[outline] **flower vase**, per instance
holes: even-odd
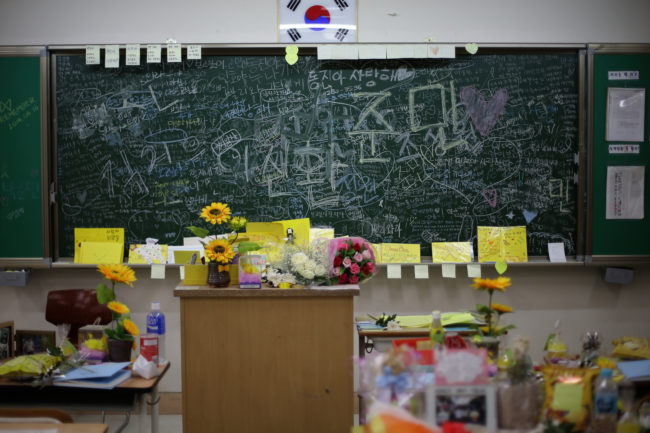
[[[509,381],[499,382],[497,390],[498,425],[500,429],[511,429],[532,430],[539,422],[544,398],[543,385],[534,380],[526,380],[518,383],[513,383]]]
[[[133,341],[127,340],[121,340],[109,338],[107,339],[108,353],[108,360],[112,362],[127,362],[131,360],[131,352]]]
[[[493,361],[496,364],[498,357],[500,340],[499,337],[489,336],[483,336],[479,341],[475,341],[475,345],[480,348],[486,348],[487,352],[488,359]]]
[[[215,262],[208,262],[208,273],[207,282],[210,287],[215,288],[219,287],[220,288],[227,287],[230,283],[230,275],[229,270],[223,270],[229,265],[221,265]]]

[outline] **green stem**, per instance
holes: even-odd
[[[492,313],[491,304],[492,302],[493,290],[488,290],[489,296],[489,301],[487,306],[488,308],[487,316],[488,328],[488,335],[491,336],[492,334],[492,326],[491,319]]]

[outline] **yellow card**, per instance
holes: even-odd
[[[274,222],[248,222],[246,226],[246,233],[250,241],[265,244],[269,243],[274,244],[283,244],[286,237],[286,232],[285,232],[282,224]]]
[[[332,239],[334,238],[334,228],[318,227],[316,228],[310,228],[309,234],[309,238],[310,242],[314,240],[319,238]]]
[[[201,264],[189,265],[191,264],[185,264],[184,267],[185,271],[183,284],[187,286],[188,285],[207,285],[208,266]]]
[[[376,264],[377,263],[383,263],[382,259],[381,248],[381,244],[376,244],[372,243],[371,245],[374,255]]]
[[[286,237],[287,229],[290,228],[293,230],[295,244],[305,246],[309,244],[310,240],[310,218],[304,218],[302,219],[297,219],[277,221],[277,223],[282,224],[283,228],[284,237]]]
[[[129,250],[128,263],[139,264],[165,264],[167,261],[167,245],[149,244],[129,244]]]
[[[582,397],[584,388],[582,384],[578,384],[556,383],[554,387],[553,400],[551,405],[551,409],[563,411],[576,412],[581,410],[582,402]]]
[[[527,251],[526,226],[514,226],[512,227],[503,227],[503,239],[502,243],[503,247],[503,256],[506,262],[527,262]]]
[[[502,227],[490,227],[478,226],[477,231],[479,262],[495,262],[499,261],[514,262],[527,262],[526,226]]]
[[[123,244],[116,242],[82,242],[80,248],[79,261],[76,263],[89,264],[118,264],[122,263],[123,257]]]
[[[200,262],[200,252],[198,248],[196,251],[174,250],[174,264],[188,264],[191,260],[192,255],[196,252],[196,260]],[[187,273],[187,268],[186,271]]]
[[[74,228],[75,240],[75,244],[74,263],[80,263],[81,242],[107,242],[120,243],[122,246],[122,251],[124,246],[124,228]],[[122,263],[124,257],[123,250],[118,263]]]
[[[472,261],[472,244],[469,242],[437,242],[431,244],[432,248],[432,262],[437,263],[466,263]]]
[[[420,263],[420,244],[408,244],[386,243],[381,243],[381,253],[382,263]]]

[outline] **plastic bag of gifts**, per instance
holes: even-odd
[[[416,351],[406,346],[400,346],[383,352],[375,351],[359,359],[359,392],[367,408],[376,402],[391,404],[407,411],[418,418],[424,418],[425,411],[424,402],[424,396],[426,385],[433,381],[433,372],[425,366],[419,365],[417,361],[420,354]]]
[[[329,278],[329,283],[333,285],[340,284],[359,284],[371,278],[376,272],[374,252],[369,242],[360,237],[343,237],[329,240],[329,260],[331,267]]]

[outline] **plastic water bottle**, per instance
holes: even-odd
[[[594,390],[594,403],[592,423],[592,433],[615,433],[617,429],[617,414],[618,392],[617,387],[612,378],[612,370],[607,368],[603,368],[600,373],[599,377]]]
[[[158,356],[159,364],[163,364],[166,363],[165,348],[165,334],[166,330],[165,323],[165,317],[160,308],[160,303],[156,302],[151,302],[151,310],[147,315],[147,333],[158,335]]]

